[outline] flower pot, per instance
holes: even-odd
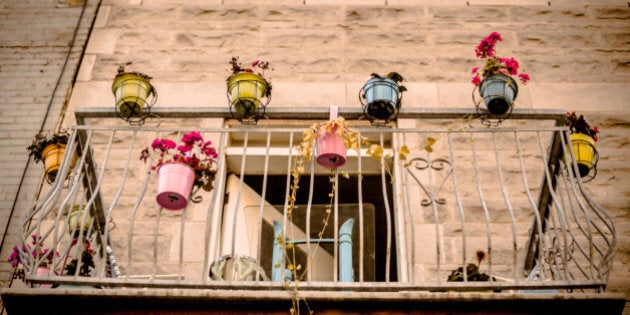
[[[78,206],[74,206],[69,214],[69,225],[68,230],[70,234],[75,234],[82,230],[84,234],[89,230],[91,223],[91,218],[89,213],[84,214],[85,206],[80,206],[76,205]]]
[[[576,162],[578,167],[580,177],[583,177],[589,174],[590,170],[594,164],[593,162],[596,152],[594,139],[590,136],[585,134],[578,133],[570,134],[570,139],[572,144]]]
[[[502,115],[508,112],[512,106],[518,92],[518,87],[516,81],[510,76],[502,74],[494,74],[487,77],[480,83],[479,90],[489,112],[494,115]]]
[[[262,77],[253,73],[244,73],[246,72],[233,75],[228,78],[227,86],[229,98],[233,107],[240,118],[245,118],[253,116],[256,116],[259,107],[260,107],[262,97],[266,95],[268,88],[267,81]]]
[[[36,271],[36,275],[41,276],[48,276],[49,272],[50,272],[50,268],[42,266],[39,266]],[[34,287],[45,288],[52,288],[52,284],[45,283],[43,284],[33,284]]]
[[[179,210],[185,208],[188,202],[188,198],[191,192],[195,177],[195,172],[191,167],[183,163],[166,163],[158,168],[158,191],[156,199],[157,203],[164,208],[170,210]]]
[[[114,93],[117,109],[121,116],[128,118],[140,115],[147,104],[147,100],[150,94],[155,92],[152,85],[151,85],[147,76],[139,73],[135,73],[121,73],[116,76],[112,85],[112,92]]]
[[[345,164],[347,151],[345,145],[345,141],[341,136],[337,134],[337,126],[334,126],[331,132],[324,131],[319,133],[316,143],[316,160],[318,164],[324,167],[331,168],[339,167]]]
[[[394,81],[388,78],[371,77],[363,87],[364,96],[366,101],[366,106],[365,111],[368,117],[372,117],[377,119],[384,120],[390,119],[396,117],[399,110],[400,102],[400,92],[398,84]]]
[[[44,163],[46,178],[46,180],[50,183],[54,182],[62,161],[63,156],[65,152],[66,144],[51,144],[46,147],[42,152],[41,157]],[[72,169],[76,163],[77,156],[74,155],[69,169],[72,170]]]

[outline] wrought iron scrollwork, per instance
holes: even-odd
[[[421,206],[429,206],[434,202],[441,205],[445,204],[446,200],[443,198],[437,198],[437,196],[443,187],[447,179],[449,178],[453,171],[450,161],[442,158],[433,160],[428,160],[420,157],[409,160],[407,170],[428,197],[421,201]],[[447,172],[433,193],[425,187],[418,177],[414,174],[413,169],[420,171],[422,171],[430,169],[436,171],[445,171]],[[432,182],[430,186],[435,186]]]

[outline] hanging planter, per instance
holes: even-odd
[[[125,72],[124,66],[119,66],[117,74],[112,84],[112,91],[115,97],[115,107],[117,115],[121,118],[131,123],[141,123],[147,117],[150,112],[150,108],[154,105],[157,99],[157,92],[150,82],[151,77],[139,72]]]
[[[158,205],[169,210],[179,210],[185,208],[190,200],[194,202],[201,202],[201,197],[195,198],[191,197],[200,188],[206,191],[212,190],[215,175],[217,171],[216,166],[217,152],[210,141],[205,141],[199,132],[193,131],[182,135],[181,140],[182,144],[178,146],[173,140],[156,138],[151,144],[152,150],[160,152],[156,166],[152,166],[152,170],[157,170],[158,176],[158,192],[156,198]],[[140,159],[146,162],[150,156],[148,147],[141,152]],[[171,155],[168,161],[164,157],[169,154],[169,150],[177,148],[177,152]]]
[[[473,75],[472,82],[479,91],[479,93],[485,105],[486,109],[480,109],[479,102],[475,98],[475,90],[473,90],[473,101],[479,114],[486,119],[489,116],[494,119],[498,119],[497,125],[504,119],[508,118],[512,111],[515,100],[518,94],[518,86],[515,79],[511,76],[517,76],[521,83],[526,84],[530,79],[530,75],[523,73],[519,73],[519,62],[513,57],[509,58],[499,57],[495,55],[495,46],[498,41],[503,41],[501,36],[498,32],[493,32],[481,41],[475,50],[477,58],[485,59],[484,67],[474,67],[472,70]],[[495,124],[489,120],[488,125]]]
[[[338,134],[339,126],[333,125],[330,129],[325,125],[322,126],[318,133],[316,148],[316,160],[319,165],[329,168],[336,168],[345,165],[347,151],[345,145],[345,140]]]
[[[156,200],[159,205],[168,210],[179,210],[185,208],[188,202],[188,197],[190,196],[195,178],[195,172],[191,167],[183,163],[168,163],[158,167],[158,186]]]
[[[47,183],[53,183],[56,178],[58,172],[65,152],[66,144],[57,143],[49,145],[42,151],[42,159],[44,163],[46,177]],[[77,156],[74,155],[69,169],[72,169],[76,163]]]
[[[518,93],[518,86],[515,80],[510,76],[502,74],[493,74],[484,79],[479,86],[480,93],[489,112],[494,115],[502,115],[511,112],[514,102]]]
[[[592,137],[584,134],[574,133],[576,134],[570,134],[570,138],[575,156],[575,158],[578,168],[580,177],[584,177],[588,175],[590,171],[593,167],[596,154],[595,142]]]
[[[599,156],[596,149],[597,133],[599,133],[598,127],[591,128],[589,124],[586,121],[583,115],[577,116],[575,112],[567,113],[567,125],[571,133],[569,136],[577,165],[579,174],[581,178],[587,177],[590,181],[596,176],[597,170],[596,166],[599,159]]]
[[[91,224],[91,217],[89,213],[85,213],[85,206],[74,205],[68,216],[69,224],[68,228],[68,232],[75,237],[77,237],[81,230],[84,235],[86,235],[90,228]]]
[[[45,135],[41,132],[36,135],[34,141],[27,149],[35,162],[43,161],[46,181],[51,184],[55,181],[58,172],[62,163],[62,159],[65,153],[66,146],[70,135],[67,130],[61,130],[60,132],[56,133],[51,136]],[[74,154],[69,168],[68,175],[76,164],[77,156],[78,155]]]
[[[402,92],[407,90],[404,86],[401,86],[397,83],[403,81],[402,76],[395,72],[390,72],[387,76],[383,77],[374,73],[370,75],[372,76],[361,89],[359,98],[363,107],[364,114],[370,121],[374,125],[385,125],[396,118],[400,109],[402,96]]]
[[[268,62],[264,62],[256,61],[252,63],[251,68],[243,68],[237,57],[233,57],[230,63],[232,67],[232,74],[227,80],[227,93],[231,115],[243,123],[256,123],[258,119],[264,116],[266,107],[270,100],[272,87],[268,80],[264,79],[264,71],[270,68]],[[262,70],[261,73],[254,73],[253,68],[258,68]]]

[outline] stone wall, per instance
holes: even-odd
[[[0,285],[5,286],[9,283],[12,269],[5,261],[15,243],[16,235],[16,224],[23,210],[35,197],[42,182],[42,164],[36,164],[31,161],[25,148],[32,143],[35,134],[42,130],[46,133],[51,133],[60,126],[64,116],[71,89],[97,7],[97,1],[89,1],[85,2],[76,0],[26,0],[24,1],[0,1],[0,139],[4,145],[0,150],[0,171],[2,178],[0,185],[0,231],[2,239],[0,271]]]
[[[79,107],[112,107],[111,83],[119,65],[132,62],[127,69],[151,75],[160,96],[157,107],[226,107],[225,80],[229,75],[229,59],[238,55],[244,63],[258,59],[269,61],[274,69],[267,74],[274,85],[272,107],[324,107],[334,104],[344,107],[360,106],[358,99],[359,89],[371,73],[400,72],[406,79],[405,107],[453,108],[472,107],[470,69],[481,64],[472,51],[480,40],[494,30],[500,32],[504,39],[497,47],[499,56],[515,56],[533,80],[526,85],[520,85],[516,108],[575,110],[584,114],[602,131],[598,145],[600,160],[598,177],[587,185],[592,197],[614,217],[618,229],[619,247],[610,279],[609,291],[630,293],[629,208],[630,192],[627,183],[629,147],[627,138],[630,119],[628,107],[630,72],[630,10],[625,2],[617,0],[572,1],[474,0],[427,1],[423,0],[352,0],[343,2],[327,0],[277,0],[261,1],[217,0],[103,0],[69,103],[68,113]],[[67,126],[74,123],[72,115],[67,115],[63,123]]]

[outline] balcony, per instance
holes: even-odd
[[[615,228],[608,214],[589,197],[577,172],[572,146],[568,145],[563,112],[518,110],[500,127],[476,127],[465,119],[467,111],[404,111],[399,115],[399,128],[375,128],[357,121],[356,129],[385,152],[378,160],[369,155],[367,146],[348,151],[347,164],[333,171],[308,161],[301,177],[292,216],[287,215],[292,179],[291,170],[304,127],[327,118],[326,111],[320,108],[306,113],[287,109],[268,113],[279,120],[262,121],[256,126],[241,126],[226,119],[224,128],[207,128],[223,123],[229,114],[221,110],[158,110],[160,126],[121,126],[109,109],[81,109],[54,185],[45,186],[40,198],[23,213],[18,245],[32,246],[31,235],[41,238],[41,244],[61,254],[52,257],[51,271],[40,274],[37,267],[48,258],[21,251],[26,279],[2,290],[3,300],[11,315],[33,301],[90,309],[97,303],[104,313],[125,310],[219,311],[223,310],[285,312],[299,299],[317,311],[401,311],[411,309],[470,313],[487,311],[518,312],[606,310],[621,313],[624,297],[604,292],[616,245]],[[193,129],[215,144],[218,152],[218,172],[211,192],[198,191],[184,209],[172,212],[156,204],[157,175],[151,169],[155,155],[146,163],[139,159],[140,153],[155,137],[175,139]],[[87,239],[94,252],[94,266],[87,277],[80,276],[81,262],[72,273],[64,269],[68,262],[78,258]],[[350,120],[361,114],[352,110],[339,113]],[[74,167],[68,157],[78,155]],[[403,147],[411,151],[402,159]]]

